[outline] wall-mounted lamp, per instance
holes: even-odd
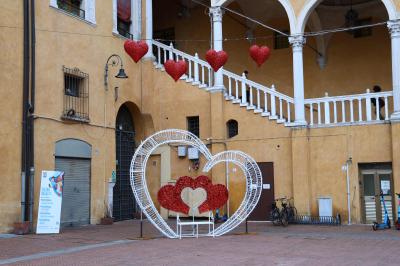
[[[118,72],[118,74],[114,77],[124,79],[128,78],[123,67],[123,65],[122,60],[120,56],[116,54],[113,54],[108,58],[105,66],[104,79],[104,85],[107,86],[108,84],[108,66],[116,66],[120,64],[121,66],[121,67]],[[109,61],[113,58],[114,58],[111,62]]]

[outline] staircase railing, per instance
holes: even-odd
[[[305,106],[308,110],[307,119],[309,126],[315,126],[340,125],[353,124],[372,123],[388,121],[390,113],[393,111],[393,95],[392,91],[381,92],[377,93],[370,93],[369,89],[367,89],[366,93],[362,94],[338,96],[331,97],[326,94],[326,96],[321,98],[313,98],[305,100]]]
[[[225,98],[246,108],[269,118],[274,119],[281,123],[288,122],[292,122],[294,117],[294,99],[276,91],[273,85],[270,88],[250,80],[248,80],[244,74],[241,76],[233,73],[223,68],[224,85],[226,89],[225,92]],[[168,60],[185,60],[188,64],[188,70],[186,74],[180,78],[202,88],[211,88],[213,85],[213,71],[211,67],[207,62],[199,59],[197,52],[194,57],[174,48],[172,44],[167,45],[153,40],[153,52],[156,57],[155,66],[160,69],[163,69],[163,64]]]

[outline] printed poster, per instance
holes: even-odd
[[[42,234],[59,233],[60,225],[60,221],[62,201],[62,197],[64,181],[64,172],[56,171],[42,171],[41,180],[39,205],[36,234]]]

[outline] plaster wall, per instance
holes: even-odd
[[[0,99],[2,99],[0,106],[0,149],[2,153],[0,164],[0,211],[1,215],[0,224],[0,231],[6,231],[12,229],[12,223],[18,220],[20,216],[21,166],[21,154],[22,122],[22,89],[23,75],[22,71],[23,65],[23,34],[22,1],[1,1],[0,4],[0,76]]]

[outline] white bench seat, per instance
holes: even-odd
[[[199,236],[199,225],[208,225],[208,235],[212,234],[213,238],[214,236],[214,221],[213,214],[210,210],[208,216],[208,220],[194,220],[194,215],[192,219],[193,220],[181,220],[178,212],[176,217],[177,221],[177,235],[178,233],[180,239],[183,237],[194,237],[198,238]],[[183,234],[182,231],[182,227],[185,226],[192,226],[192,233],[190,234]]]

